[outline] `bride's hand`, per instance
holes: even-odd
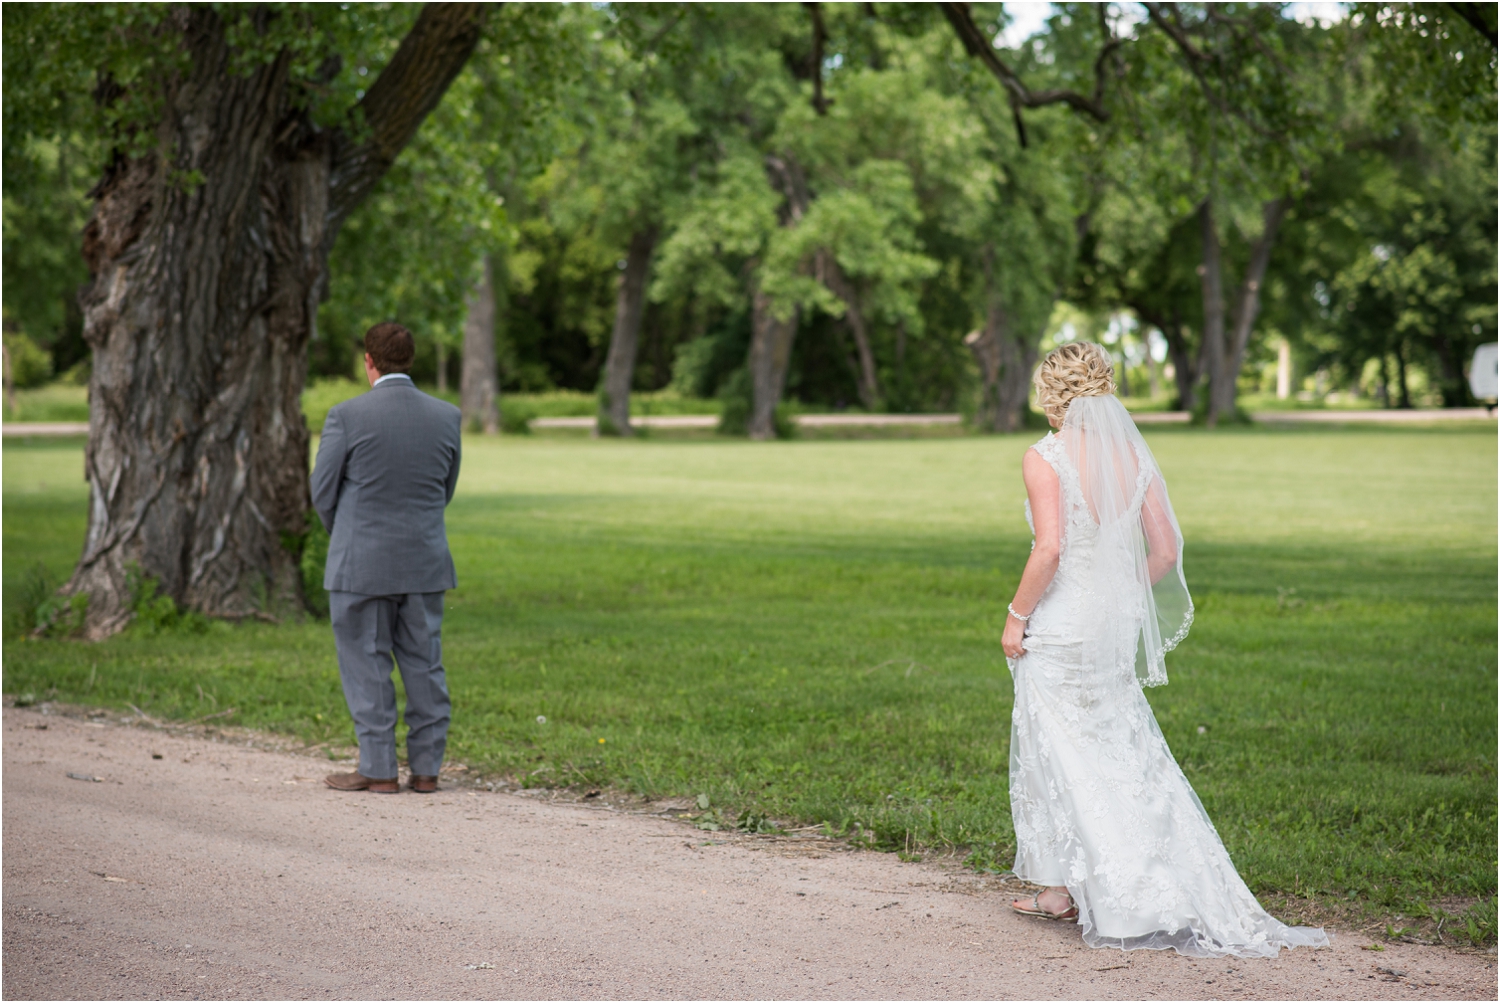
[[[1019,657],[1025,653],[1023,645],[1025,628],[1023,623],[1008,614],[1002,637],[1002,648],[1006,656],[1013,659]]]

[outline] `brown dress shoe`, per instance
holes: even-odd
[[[366,777],[356,771],[349,773],[331,774],[325,777],[325,784],[331,788],[341,791],[368,791],[373,793],[392,794],[398,793],[399,789],[398,778],[378,779]]]
[[[411,791],[424,794],[436,792],[438,779],[436,776],[424,776],[412,775],[409,779],[408,787]]]

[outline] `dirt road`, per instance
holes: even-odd
[[[1336,935],[1332,950],[1285,952],[1274,961],[1196,961],[1165,953],[1092,951],[1081,946],[1076,927],[1013,916],[996,881],[872,852],[840,852],[822,840],[720,839],[666,818],[453,787],[433,796],[340,794],[322,787],[328,762],[182,734],[6,708],[4,715],[3,995],[8,999],[35,998],[1140,998],[1494,999],[1497,985],[1494,957],[1403,945],[1366,953],[1354,935]]]

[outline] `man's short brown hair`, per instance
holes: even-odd
[[[368,330],[364,338],[364,350],[369,355],[373,367],[383,375],[395,373],[408,373],[413,363],[415,352],[413,334],[398,322],[388,321],[377,324]]]

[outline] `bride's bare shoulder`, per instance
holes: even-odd
[[[1051,459],[1043,452],[1052,441],[1050,436],[1026,450],[1023,460],[1023,477],[1029,485],[1039,481],[1056,483],[1057,475]]]

